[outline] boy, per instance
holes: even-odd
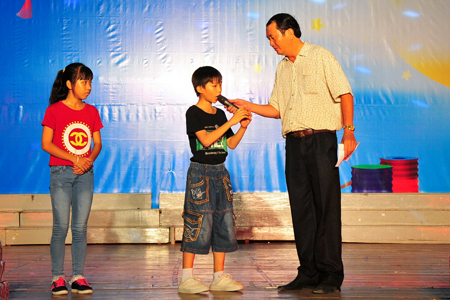
[[[186,122],[191,151],[193,155],[187,176],[184,210],[183,214],[184,222],[184,231],[181,249],[183,253],[183,270],[181,282],[178,289],[179,293],[199,293],[210,290],[221,291],[236,291],[244,288],[241,284],[233,280],[230,275],[223,273],[225,257],[225,253],[237,251],[237,244],[232,199],[233,194],[229,174],[224,164],[227,154],[227,147],[234,149],[240,142],[251,120],[251,113],[244,109],[239,109],[229,121],[223,111],[213,106],[222,90],[222,76],[219,71],[212,67],[207,66],[197,69],[192,76],[192,81],[194,89],[199,99],[196,105],[190,107],[186,113]],[[211,246],[213,251],[214,263],[213,281],[209,287],[199,281],[198,277],[193,277],[193,266],[195,254],[208,254]],[[240,122],[241,127],[235,135],[230,127]]]

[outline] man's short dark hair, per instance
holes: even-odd
[[[298,23],[294,17],[288,14],[284,13],[279,13],[281,14],[277,14],[270,18],[271,19],[267,22],[266,27],[270,25],[272,22],[276,22],[277,28],[284,36],[285,31],[289,29],[291,29],[294,31],[294,35],[298,38],[302,37],[301,36],[301,32],[300,27]]]
[[[216,69],[210,66],[199,67],[193,74],[192,77],[192,83],[197,96],[201,94],[197,91],[197,87],[200,86],[205,87],[208,82],[214,82],[216,81],[221,82],[222,80],[222,76],[220,72]]]

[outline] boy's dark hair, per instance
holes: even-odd
[[[266,27],[270,25],[272,22],[276,22],[277,28],[284,36],[285,31],[289,29],[291,29],[294,31],[294,35],[298,38],[302,37],[301,36],[301,32],[300,27],[298,23],[294,17],[288,14],[284,13],[279,13],[281,14],[277,14],[270,18],[271,19],[267,22]]]
[[[222,76],[220,72],[216,69],[210,66],[199,67],[193,74],[192,77],[192,83],[197,96],[201,94],[197,91],[197,87],[202,86],[200,87],[205,87],[208,82],[212,82],[217,81],[221,82],[222,80]]]
[[[49,100],[50,105],[60,101],[66,99],[68,94],[69,90],[66,84],[68,80],[74,85],[76,84],[77,80],[93,80],[93,73],[88,67],[81,63],[73,63],[66,66],[65,70],[60,70],[57,74],[56,78],[54,82]]]

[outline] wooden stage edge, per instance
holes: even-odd
[[[88,296],[72,295],[61,297],[52,297],[50,292],[51,276],[51,268],[49,246],[3,246],[3,259],[7,262],[3,280],[9,281],[10,299],[93,299],[277,299],[450,299],[449,266],[450,244],[373,244],[343,243],[343,256],[345,275],[342,291],[328,295],[313,295],[309,289],[298,291],[278,292],[276,286],[289,282],[295,277],[298,264],[294,242],[241,242],[238,251],[226,255],[225,272],[231,274],[233,278],[243,284],[245,290],[238,292],[207,292],[195,295],[178,294],[177,290],[181,275],[181,260],[180,243],[159,245],[151,244],[89,245],[84,274],[94,289],[94,293]],[[194,267],[194,275],[198,276],[206,284],[210,283],[212,276],[212,254],[207,255],[197,255]],[[66,246],[65,270],[67,279],[71,277],[71,261],[70,246]]]
[[[376,194],[363,194],[343,193],[342,198],[342,233],[344,242],[367,243],[389,243],[450,244],[450,194],[427,194],[423,193],[399,194],[388,193]],[[127,244],[144,243],[155,244],[174,243],[181,240],[183,229],[183,220],[181,216],[183,211],[184,193],[159,194],[159,209],[152,209],[152,194],[95,194],[91,214],[88,225],[88,244]],[[289,203],[287,193],[235,193],[234,204],[238,239],[244,241],[293,241],[293,234]],[[52,220],[50,195],[46,194],[21,194],[19,195],[0,195],[0,239],[4,245],[46,245],[50,243]],[[71,244],[70,231],[66,243]]]

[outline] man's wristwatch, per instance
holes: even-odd
[[[355,131],[355,129],[354,125],[346,125],[342,127],[345,129],[349,129],[351,131]]]

